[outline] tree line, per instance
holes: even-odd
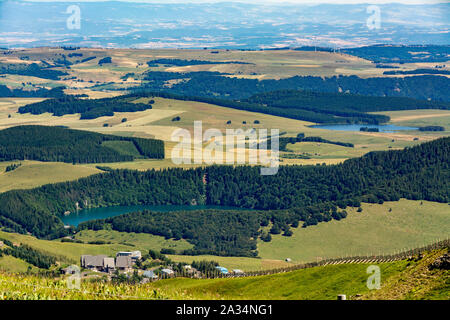
[[[6,239],[0,239],[4,244],[9,247],[4,249],[0,249],[0,257],[5,255],[12,256],[19,259],[23,260],[39,268],[48,269],[56,263],[56,258],[36,250],[31,247],[27,245],[22,245],[16,246],[10,241]]]
[[[390,97],[407,97],[415,99],[449,102],[450,98],[447,88],[449,85],[450,79],[444,76],[434,75],[420,75],[400,78],[394,77],[361,78],[357,76],[335,76],[331,77],[305,76],[296,76],[279,80],[271,79],[261,80],[230,77],[224,77],[222,73],[212,72],[191,72],[187,73],[159,72],[148,71],[143,79],[150,81],[135,88],[135,90],[164,91],[187,96],[214,97],[235,100],[247,99],[253,95],[268,92],[284,90],[299,90],[332,93],[347,93],[365,96]],[[186,79],[167,88],[164,82],[173,79]],[[155,75],[159,81],[154,80]]]
[[[165,155],[164,142],[160,140],[129,137],[122,137],[58,127],[32,126],[20,126],[8,128],[0,131],[0,161],[25,160],[50,161],[72,163],[103,163],[112,162],[133,161],[135,157],[129,154],[123,154],[111,148],[104,145],[103,142],[110,141],[129,141],[133,143],[142,157],[157,159],[163,159]]]
[[[0,85],[0,97],[42,97],[44,98],[49,97],[51,98],[62,97],[65,95],[63,91],[64,87],[58,87],[50,89],[42,88],[38,88],[34,90],[27,90],[22,88],[12,89],[9,88],[5,85]]]
[[[55,116],[61,116],[69,114],[81,113],[80,119],[93,119],[105,116],[114,116],[114,112],[133,112],[144,111],[152,108],[153,101],[149,101],[149,103],[133,103],[127,99],[119,97],[96,99],[81,99],[68,95],[64,95],[64,96],[46,100],[41,102],[33,103],[19,108],[18,112],[22,114],[29,113],[37,115],[48,112],[51,113]]]
[[[183,66],[203,65],[212,64],[251,64],[247,62],[237,61],[213,61],[195,60],[173,59],[162,58],[160,59],[156,59],[148,61],[147,64],[150,67],[152,67],[159,64],[166,65],[182,67]]]
[[[445,131],[445,127],[441,126],[425,126],[423,127],[419,127],[419,131],[425,131],[423,132],[432,131]]]
[[[68,73],[62,71],[49,69],[41,65],[35,63],[27,64],[12,64],[0,63],[0,74],[9,74],[18,75],[31,76],[46,79],[54,80],[58,80],[62,76],[68,75]]]

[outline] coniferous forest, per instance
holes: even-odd
[[[361,78],[357,76],[335,76],[331,77],[303,76],[298,76],[277,80],[272,79],[262,80],[228,77],[216,72],[195,72],[181,73],[152,71],[147,73],[145,79],[152,81],[136,88],[137,92],[143,89],[150,91],[168,92],[186,96],[207,97],[235,100],[247,99],[256,94],[284,90],[300,90],[329,93],[348,93],[365,96],[388,97],[405,97],[422,100],[430,99],[435,101],[450,102],[450,97],[447,89],[450,81],[446,76],[432,75],[420,75],[401,78],[386,77],[370,78]],[[172,79],[189,79],[189,81],[182,81],[170,87],[165,86],[165,81]],[[152,77],[156,74],[157,78]]]
[[[39,65],[35,63],[27,64],[10,64],[0,63],[0,74],[10,74],[30,76],[38,77],[46,79],[57,80],[62,76],[68,75],[68,73],[62,71],[49,69],[42,65]]]
[[[48,112],[56,116],[60,116],[68,114],[81,113],[80,119],[93,119],[105,116],[113,116],[115,112],[133,112],[144,111],[152,108],[154,101],[150,101],[148,104],[140,103],[132,103],[127,98],[120,97],[97,99],[80,99],[69,95],[65,95],[58,98],[45,100],[45,101],[29,104],[19,108],[18,112],[24,114],[22,113],[40,114]]]
[[[248,210],[215,210],[192,212],[160,213],[151,212],[137,213],[101,220],[83,223],[78,228],[100,229],[107,227],[115,230],[151,233],[175,239],[183,238],[195,245],[189,254],[255,255],[257,235],[269,240],[266,235],[260,234],[260,226],[266,226],[272,221],[271,233],[290,235],[290,228],[301,225],[305,227],[334,219],[339,220],[346,217],[346,206],[359,207],[361,202],[378,203],[398,200],[402,198],[446,202],[450,200],[450,170],[449,166],[450,138],[444,138],[400,151],[372,152],[360,158],[348,160],[342,164],[330,166],[285,166],[274,176],[261,176],[258,167],[215,166],[188,170],[180,169],[141,172],[128,170],[115,170],[70,182],[48,185],[31,190],[16,190],[0,194],[0,225],[16,232],[29,232],[41,238],[56,238],[68,233],[59,217],[66,211],[74,211],[79,208],[120,205],[203,204],[232,206]]]
[[[127,154],[123,154],[103,144],[105,141],[128,141],[134,144],[141,156],[145,158],[164,159],[164,142],[160,140],[122,137],[69,129],[60,127],[32,126],[19,126],[6,129],[0,131],[0,161],[23,160],[29,160],[48,161],[72,163],[100,163],[130,161],[135,160],[134,156]]]

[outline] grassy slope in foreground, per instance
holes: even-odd
[[[450,205],[443,203],[437,203],[425,201],[414,201],[401,199],[397,202],[386,202],[382,205],[362,203],[363,212],[358,213],[355,208],[347,208],[348,217],[340,221],[335,220],[306,228],[293,229],[293,237],[285,237],[280,235],[272,236],[272,241],[268,243],[260,241],[258,245],[259,256],[266,259],[284,259],[289,258],[297,262],[310,262],[318,259],[373,254],[389,254],[410,248],[421,247],[434,242],[439,238],[443,239],[450,237]]]
[[[426,254],[423,259],[416,261],[402,261],[378,264],[381,270],[381,290],[370,293],[366,285],[368,276],[367,271],[368,264],[332,265],[267,276],[233,279],[196,280],[182,278],[158,281],[150,284],[133,286],[83,282],[81,290],[68,290],[64,279],[47,279],[34,276],[13,275],[0,272],[0,299],[137,299],[167,298],[172,299],[251,299],[260,300],[264,299],[277,300],[335,300],[338,294],[346,294],[350,299],[361,294],[363,299],[389,298],[402,299],[450,299],[450,292],[448,283],[449,271],[438,270],[430,271],[427,266],[447,250],[439,250]]]

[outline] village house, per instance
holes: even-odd
[[[132,270],[133,262],[130,256],[117,256],[116,258],[115,265],[116,269],[123,272],[128,272]]]
[[[130,257],[133,263],[137,262],[135,261],[142,258],[142,256],[141,251],[133,251],[131,252],[119,252],[116,254],[116,258],[121,257]]]
[[[164,277],[170,277],[174,275],[174,271],[170,269],[169,269],[165,268],[167,269],[163,269],[162,268],[161,273]]]
[[[158,279],[158,277],[154,272],[153,270],[148,270],[143,272],[143,277],[148,278],[153,280]]]
[[[82,254],[80,263],[81,267],[95,271],[103,271],[103,260],[108,257],[105,255],[92,256],[90,255],[83,255]]]
[[[115,269],[115,262],[114,258],[113,258],[108,257],[103,259],[103,271],[106,272],[110,273],[114,271]]]
[[[230,273],[227,271],[229,270],[225,268],[220,266],[217,266],[216,269],[222,274],[226,274]]]
[[[116,270],[123,272],[127,272],[131,271],[134,265],[139,258],[140,260],[142,256],[140,251],[134,251],[132,252],[119,252],[116,254],[116,258],[109,257],[105,255],[99,255],[95,256],[89,255],[82,255],[80,259],[80,263],[81,267],[95,271],[100,272],[112,273]]]
[[[185,272],[188,275],[192,275],[190,276],[194,275],[195,276],[200,274],[198,270],[194,268],[190,265],[186,265],[183,267]]]

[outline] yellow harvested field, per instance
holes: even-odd
[[[162,140],[170,140],[171,134],[179,128],[175,127],[163,126],[152,125],[145,125],[141,126],[129,127],[119,126],[107,127],[89,128],[85,128],[85,130],[89,130],[106,134],[126,134],[131,132],[133,136],[137,137],[150,138],[150,137]]]
[[[411,114],[409,115],[399,114],[397,115],[393,112],[391,112],[391,121],[394,122],[410,121],[413,120],[430,118],[443,117],[450,117],[450,111],[445,111],[439,110],[442,112],[438,112],[427,114],[414,114],[418,111],[423,111],[421,110],[411,110],[407,112]]]
[[[127,122],[121,123],[115,126],[115,128],[120,127],[128,127],[145,126],[154,122],[168,117],[172,117],[183,113],[185,111],[175,110],[166,110],[153,109],[144,111],[126,114],[122,113],[120,114],[127,118]]]
[[[387,138],[395,140],[408,141],[414,141],[414,140],[418,135],[403,134],[397,133],[377,132],[360,132],[361,135],[363,135],[375,137],[380,137]],[[435,139],[436,139],[436,137],[423,135],[419,135],[421,136],[421,141],[431,141]]]

